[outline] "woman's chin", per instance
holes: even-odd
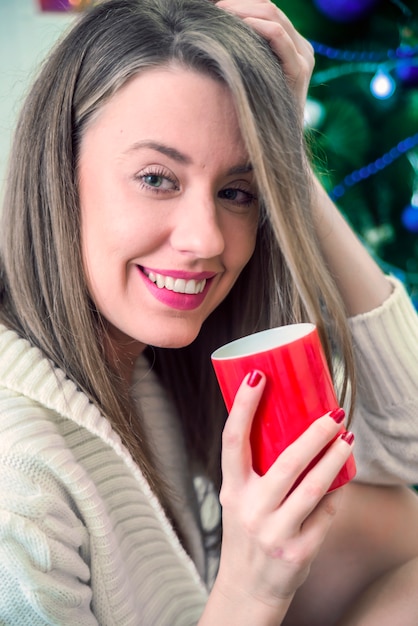
[[[201,326],[190,328],[178,329],[174,332],[171,332],[167,329],[162,329],[160,333],[155,337],[150,339],[147,345],[151,345],[154,347],[169,349],[177,349],[186,347],[194,341],[200,332]]]

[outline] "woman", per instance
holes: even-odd
[[[406,586],[418,581],[416,525],[418,510],[415,496],[403,485],[413,482],[418,467],[413,448],[418,436],[412,408],[417,385],[407,368],[417,367],[418,320],[400,284],[384,276],[358,243],[312,175],[304,153],[301,113],[313,61],[310,48],[276,7],[266,1],[149,0],[109,0],[86,13],[51,54],[25,103],[16,134],[3,213],[0,358],[1,496],[0,620],[6,624],[143,624],[147,625],[232,624],[370,624],[400,617],[403,625],[417,622],[417,595]],[[223,342],[269,326],[310,319],[318,325],[330,359],[341,364],[342,398],[350,389],[359,454],[359,478],[393,487],[354,485],[327,495],[328,486],[351,452],[352,436],[337,439],[289,498],[285,497],[298,475],[340,429],[341,410],[322,417],[261,477],[252,472],[248,433],[264,384],[263,372],[248,372],[227,421],[211,367],[209,353]],[[361,377],[356,405],[352,329],[356,354],[363,354],[367,389]],[[219,545],[220,454],[222,458],[222,549]],[[387,338],[379,335],[382,324],[392,332]],[[369,446],[379,451],[369,462]],[[383,513],[391,524],[381,527]]]

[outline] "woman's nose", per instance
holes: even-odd
[[[198,258],[212,258],[218,256],[223,252],[225,245],[224,235],[220,222],[217,209],[216,202],[213,198],[204,198],[200,197],[196,194],[192,195],[189,197],[184,196],[180,201],[179,210],[176,211],[175,222],[171,235],[171,246],[182,253],[188,253]]]

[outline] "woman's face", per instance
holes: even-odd
[[[256,188],[231,97],[225,86],[211,78],[179,67],[149,70],[133,78],[108,101],[86,130],[81,145],[79,164],[79,181],[83,261],[91,295],[100,312],[108,322],[110,336],[116,350],[135,339],[138,351],[148,344],[163,347],[179,347],[187,345],[197,336],[203,322],[227,295],[254,250],[258,217]]]

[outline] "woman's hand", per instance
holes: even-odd
[[[311,43],[300,35],[286,16],[271,0],[218,0],[217,6],[238,16],[264,38],[268,41],[272,49],[281,61],[289,85],[295,96],[301,110],[303,112],[305,105],[307,93],[314,65],[314,52]]]
[[[327,495],[327,490],[338,472],[351,453],[351,446],[339,436],[320,460],[307,474],[297,487],[288,495],[296,480],[311,461],[338,433],[340,426],[328,415],[319,419],[293,444],[284,451],[265,475],[261,477],[253,471],[249,436],[253,417],[264,387],[264,378],[254,387],[249,386],[247,376],[240,388],[224,430],[222,458],[223,480],[220,498],[223,509],[223,538],[219,571],[209,603],[222,605],[222,615],[231,619],[228,623],[253,624],[279,624],[285,615],[295,592],[308,575],[310,565],[322,544],[336,511],[341,489]]]

